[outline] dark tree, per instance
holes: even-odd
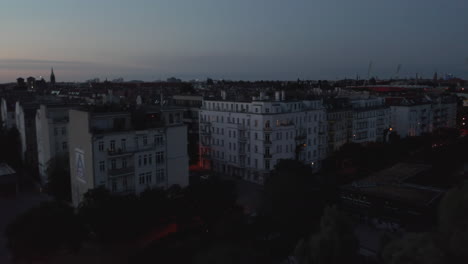
[[[382,257],[385,264],[440,264],[447,263],[445,261],[443,252],[437,247],[432,234],[428,233],[412,233],[406,235],[401,239],[390,242],[384,249]]]
[[[323,208],[323,201],[321,197],[317,197],[320,189],[310,167],[295,160],[280,160],[277,164],[274,171],[270,177],[266,180],[264,188],[264,195],[262,211],[270,220],[273,225],[280,230],[298,231],[303,232],[302,228],[307,225],[314,219],[319,220],[320,213]]]
[[[468,252],[466,248],[468,244],[468,183],[467,183],[448,192],[440,203],[439,212],[439,232],[441,239],[441,244],[449,257],[450,257],[449,261],[452,263],[468,263]]]
[[[60,250],[75,250],[79,249],[84,239],[84,235],[83,228],[74,213],[74,209],[65,203],[57,202],[44,202],[39,206],[28,211],[18,216],[6,229],[7,244],[13,255],[17,259],[30,260],[50,256]]]
[[[320,222],[320,231],[316,234],[299,242],[295,251],[295,255],[299,263],[304,264],[330,264],[355,263],[357,256],[357,252],[359,248],[359,243],[355,235],[350,221],[345,214],[341,212],[334,206],[326,208]]]
[[[137,196],[132,195],[122,196],[110,194],[108,190],[103,187],[90,190],[84,195],[84,199],[78,208],[78,215],[90,233],[95,235],[99,240],[106,241],[112,241],[128,239],[138,236],[145,227],[142,223],[142,219],[141,208],[138,204]]]
[[[71,186],[70,179],[69,162],[67,154],[62,156],[58,156],[51,160],[48,165],[47,172],[48,177],[48,181],[46,185],[46,192],[53,196],[57,200],[71,202]]]
[[[2,128],[0,131],[0,161],[3,161],[7,163],[11,166],[17,171],[21,169],[22,165],[21,160],[22,160],[21,153],[21,144],[19,131],[15,128],[8,129]]]
[[[184,191],[183,203],[187,205],[189,212],[185,212],[190,215],[199,216],[210,226],[215,223],[217,219],[227,211],[235,206],[237,197],[236,190],[234,182],[218,179],[220,178],[212,177],[208,180],[199,182],[189,186]]]

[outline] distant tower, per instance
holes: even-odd
[[[50,84],[55,85],[56,81],[55,79],[55,75],[53,69],[54,68],[51,68],[50,83]]]

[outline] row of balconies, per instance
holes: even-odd
[[[156,149],[164,147],[164,144],[150,144],[143,146],[131,147],[110,149],[107,149],[107,154],[110,156],[116,156],[131,155],[135,153],[136,152],[145,151],[153,149]]]

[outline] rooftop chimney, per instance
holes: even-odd
[[[261,91],[263,92],[260,92],[260,100],[264,100],[265,98],[265,92]]]

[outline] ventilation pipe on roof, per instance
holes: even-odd
[[[222,100],[226,100],[227,95],[226,97],[226,91],[222,90],[221,89],[221,94]]]
[[[264,100],[265,98],[265,92],[261,91],[263,92],[260,92],[260,100]]]

